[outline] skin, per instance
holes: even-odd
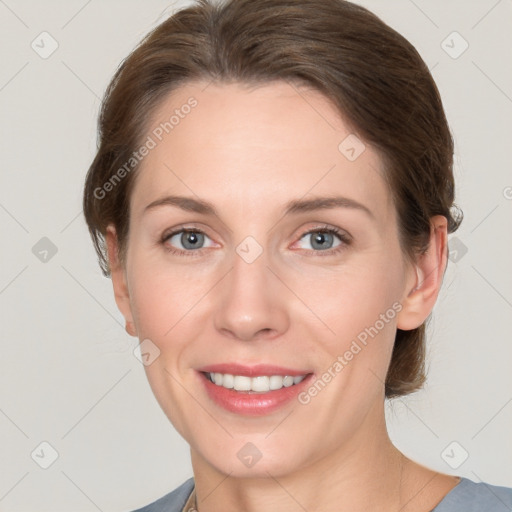
[[[330,511],[349,510],[430,511],[460,479],[435,472],[405,457],[391,443],[386,429],[384,410],[384,383],[397,328],[410,329],[422,325],[435,304],[446,264],[447,225],[445,217],[433,216],[429,251],[413,264],[406,261],[398,240],[397,219],[378,154],[370,145],[351,163],[337,147],[352,131],[325,97],[318,92],[278,82],[252,88],[239,84],[188,83],[169,95],[150,119],[153,128],[194,95],[198,104],[143,160],[131,198],[129,241],[125,261],[119,262],[115,227],[109,225],[107,239],[115,298],[131,335],[154,342],[161,355],[145,368],[150,385],[162,409],[190,446],[200,512],[242,510],[250,512],[312,510]],[[365,327],[372,325],[397,301],[402,309],[307,406],[295,401],[270,415],[250,417],[228,412],[209,400],[195,369],[208,364],[230,362],[253,364],[262,362],[311,371],[320,377]],[[337,208],[283,215],[285,206],[290,200],[340,195],[366,205],[372,215],[355,208]],[[203,199],[215,205],[218,215],[205,215],[169,205],[144,210],[152,202],[170,194]],[[178,235],[161,244],[163,233],[181,226],[200,229],[207,235],[191,256],[170,253],[165,247],[186,251]],[[336,238],[328,239],[326,247],[343,250],[323,256],[308,232],[328,225],[350,235],[350,245]],[[264,252],[249,264],[235,250],[248,235],[254,238]],[[245,467],[236,454],[247,442],[253,443],[263,456],[252,468]]]

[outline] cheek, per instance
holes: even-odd
[[[315,350],[321,360],[318,366],[323,372],[316,377],[326,383],[325,390],[318,394],[317,389],[323,389],[322,382],[308,389],[303,397],[305,404],[311,399],[316,414],[325,416],[325,421],[339,421],[340,425],[352,418],[348,424],[355,428],[362,417],[375,401],[381,399],[382,389],[391,357],[396,331],[396,317],[401,308],[400,298],[400,268],[390,262],[380,264],[374,260],[374,265],[352,266],[349,271],[334,275],[328,280],[317,281],[317,286],[308,288],[315,291],[309,296],[311,307],[332,331],[315,339]],[[316,399],[317,394],[323,398]]]
[[[187,375],[190,364],[190,354],[194,349],[195,344],[190,341],[200,339],[205,323],[197,318],[206,316],[207,292],[213,286],[200,271],[189,271],[183,266],[165,264],[161,261],[153,260],[141,252],[131,256],[130,292],[132,311],[140,340],[148,339],[158,347],[158,357],[150,364],[144,367],[147,378],[155,397],[163,410],[178,431],[183,435],[187,432],[187,413],[190,402],[189,397],[180,384]]]
[[[133,237],[134,243],[130,246],[129,263],[129,286],[131,302],[137,311],[139,320],[142,324],[149,318],[157,318],[167,308],[167,314],[176,311],[172,302],[179,303],[178,297],[187,291],[184,278],[179,276],[178,269],[170,265],[165,265],[165,258],[163,254],[163,249],[150,247],[148,242],[142,234],[134,233]],[[169,317],[167,324],[173,319]],[[135,242],[140,239],[139,243]]]
[[[193,322],[189,320],[201,313],[207,301],[203,301],[215,283],[214,278],[206,267],[202,268],[198,265],[172,265],[163,258],[153,259],[142,253],[132,255],[130,281],[130,296],[132,311],[140,339],[148,338],[158,345],[164,356],[167,345],[172,345],[173,349],[178,348],[196,335],[195,328],[199,333],[201,325],[197,322]]]
[[[401,309],[398,300],[401,295],[401,285],[402,279],[399,266],[391,261],[381,263],[374,261],[368,264],[363,263],[342,269],[339,273],[334,273],[305,283],[304,290],[308,290],[307,299],[311,310],[315,312],[334,333],[332,337],[333,343],[342,343],[355,338],[367,328],[376,325],[379,331],[384,333],[393,331],[397,309]]]

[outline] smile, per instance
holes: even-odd
[[[308,386],[314,378],[314,373],[304,369],[287,368],[270,364],[243,365],[236,363],[224,363],[205,366],[196,369],[201,386],[209,400],[222,410],[244,416],[256,416],[267,415],[297,403],[297,396]]]
[[[275,391],[298,384],[307,376],[305,375],[294,376],[270,375],[263,375],[251,377],[242,375],[237,375],[209,372],[205,372],[206,377],[213,383],[218,386],[228,389],[234,389],[235,391],[253,393],[267,393],[270,391]]]

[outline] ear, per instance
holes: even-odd
[[[114,225],[108,224],[106,235],[106,239],[109,263],[115,298],[118,308],[125,318],[126,323],[125,328],[126,332],[132,336],[137,336],[132,314],[128,287],[124,269],[119,260],[119,252],[117,235]]]
[[[397,317],[397,328],[404,330],[410,330],[419,327],[427,318],[433,309],[439,293],[447,263],[447,220],[444,216],[438,215],[431,218],[431,230],[429,246],[425,254],[418,256],[417,262],[410,267],[407,283],[401,303],[402,309]]]

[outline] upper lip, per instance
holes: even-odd
[[[236,363],[223,363],[219,364],[207,365],[197,369],[197,371],[204,372],[218,373],[236,375],[252,377],[265,375],[298,376],[306,375],[312,372],[305,370],[297,370],[276,365],[262,364],[257,364],[249,366]]]

